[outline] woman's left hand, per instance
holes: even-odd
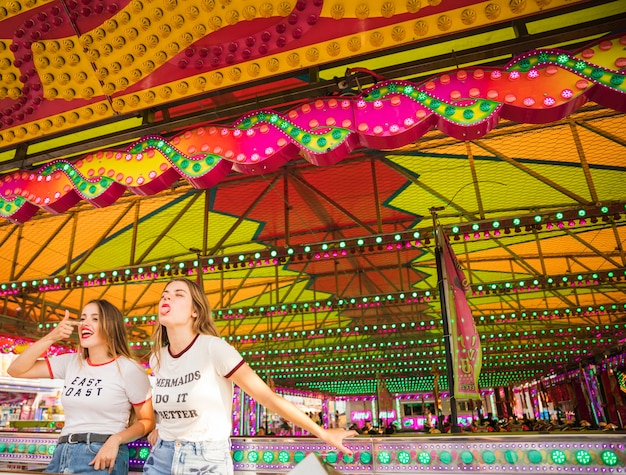
[[[338,428],[332,429],[326,429],[323,434],[320,438],[331,445],[335,446],[337,448],[342,452],[347,455],[352,456],[353,452],[349,449],[343,445],[343,440],[347,438],[354,437],[358,436],[358,432],[351,430],[346,430]]]
[[[114,468],[119,449],[119,444],[111,436],[100,449],[93,460],[88,464],[93,466],[94,470],[102,470],[107,469],[110,474]]]

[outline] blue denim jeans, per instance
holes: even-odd
[[[93,442],[89,443],[66,443],[58,444],[55,450],[51,461],[44,472],[48,473],[71,474],[109,474],[108,469],[96,470],[89,463],[93,460],[97,453],[104,444],[100,442]],[[114,468],[110,475],[127,475],[129,471],[129,452],[127,444],[120,444],[119,449]]]
[[[176,441],[164,441],[159,438],[143,467],[143,473],[150,475],[233,475],[234,471],[230,448],[230,441],[206,441],[198,442]]]

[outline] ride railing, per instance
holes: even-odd
[[[236,474],[285,474],[294,469],[308,454],[313,453],[327,465],[342,474],[403,474],[410,473],[451,474],[472,472],[477,473],[616,473],[626,473],[626,431],[580,431],[550,433],[532,432],[516,433],[432,434],[379,436],[361,436],[345,440],[347,445],[354,453],[349,457],[318,439],[307,437],[232,437],[231,450]],[[57,436],[53,434],[21,433],[0,433],[0,470],[41,470],[47,465],[56,446]],[[140,472],[150,452],[150,446],[144,438],[130,444],[130,467],[132,472]]]

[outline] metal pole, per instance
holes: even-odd
[[[447,276],[444,272],[441,255],[442,251],[439,238],[439,231],[437,221],[437,212],[443,210],[443,207],[433,207],[428,210],[431,212],[433,223],[433,234],[435,242],[435,253],[438,287],[440,299],[443,325],[443,334],[446,362],[447,377],[450,397],[451,421],[450,433],[460,433],[461,430],[458,424],[458,419],[457,408],[454,385],[454,363],[450,338],[449,305],[447,288],[448,284],[447,280]]]
[[[199,287],[200,286],[203,290],[203,279],[202,275],[203,271],[201,260],[201,258],[202,250],[201,250],[197,248],[189,248],[189,251],[196,253],[197,260],[196,269],[196,281]]]

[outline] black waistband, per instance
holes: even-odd
[[[60,436],[57,443],[69,443],[71,444],[76,443],[99,442],[106,442],[110,436],[106,434],[88,433],[75,433],[67,435]]]

